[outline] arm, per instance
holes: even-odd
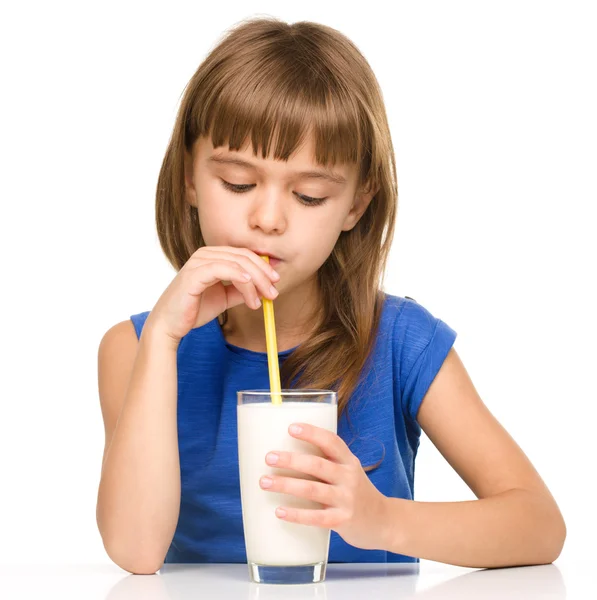
[[[136,573],[154,573],[162,565],[178,521],[180,500],[180,473],[176,419],[177,399],[176,345],[166,339],[158,338],[146,323],[139,341],[131,321],[125,321],[111,328],[103,337],[98,352],[98,377],[100,400],[106,436],[97,504],[97,524],[106,550],[111,559],[123,569]]]
[[[456,351],[452,348],[426,394],[419,410],[417,418],[422,428],[441,453],[477,496],[478,500],[457,502],[422,502],[386,497],[385,510],[387,528],[383,548],[393,552],[468,567],[498,567],[550,563],[560,555],[566,535],[565,523],[554,499],[527,457],[481,401]]]

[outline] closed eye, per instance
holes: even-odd
[[[221,179],[223,187],[228,190],[234,193],[244,193],[250,191],[256,184],[232,184],[222,179]],[[328,197],[316,198],[293,192],[301,202],[305,205],[314,206],[322,204],[328,199]]]

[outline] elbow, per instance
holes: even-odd
[[[155,562],[144,562],[140,561],[136,562],[134,561],[130,562],[118,562],[114,561],[119,567],[128,572],[132,574],[143,575],[151,575],[155,574],[161,567],[163,563],[156,564]]]
[[[154,574],[164,565],[165,553],[145,545],[136,543],[132,544],[106,537],[102,535],[102,539],[105,551],[110,559],[118,566],[131,574],[148,575]]]
[[[129,552],[114,548],[105,546],[109,558],[118,566],[122,569],[132,574],[145,575],[150,575],[154,574],[163,566],[164,562],[163,557],[156,555],[158,554],[143,551],[137,552]]]
[[[165,557],[165,552],[161,550],[139,542],[129,543],[123,541],[122,536],[109,535],[101,517],[101,513],[98,506],[96,517],[98,527],[102,540],[104,548],[109,558],[118,566],[131,574],[148,575],[154,574],[163,566]]]
[[[522,565],[537,565],[553,563],[560,555],[563,549],[567,533],[566,524],[557,504],[551,494],[526,489],[518,488],[516,494],[522,494],[519,498],[521,511],[517,515],[519,533],[525,532],[515,543],[515,551],[519,557],[513,562],[509,561],[507,566]]]
[[[129,564],[125,563],[119,566],[126,571],[130,572],[131,574],[146,575],[151,575],[155,574],[163,565],[163,561],[153,562],[141,562],[133,562]]]
[[[556,506],[555,514],[551,520],[551,526],[549,529],[549,533],[546,545],[549,549],[548,562],[551,563],[555,561],[560,555],[563,549],[567,533],[566,525],[563,517],[559,510]]]
[[[540,537],[539,549],[540,559],[536,563],[545,564],[553,563],[561,554],[567,534],[567,528],[563,517],[556,503],[550,498],[543,513],[543,518],[538,526],[541,532]]]

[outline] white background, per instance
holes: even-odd
[[[411,296],[458,331],[456,346],[483,400],[528,454],[560,504],[569,529],[561,562],[594,553],[595,509],[589,486],[595,472],[595,373],[597,362],[595,312],[595,221],[597,148],[596,89],[597,23],[589,2],[407,2],[301,3],[258,2],[97,2],[29,2],[2,9],[0,39],[3,88],[0,113],[2,302],[0,455],[1,459],[0,563],[109,563],[95,524],[95,505],[104,437],[97,388],[97,347],[105,330],[132,314],[150,309],[175,274],[160,251],[154,226],[154,196],[157,177],[184,86],[225,30],[244,18],[265,13],[288,21],[311,20],[335,27],[354,41],[370,63],[382,87],[397,158],[399,206],[396,236],[386,281],[387,292]],[[416,495],[417,500],[461,500],[474,496],[424,436],[417,464]]]

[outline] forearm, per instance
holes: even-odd
[[[166,553],[177,524],[180,502],[180,473],[176,419],[177,399],[176,349],[167,343],[153,338],[149,329],[144,328],[127,393],[103,466],[98,494],[97,521],[106,549],[112,560],[127,570],[157,569]]]
[[[514,489],[495,496],[472,501],[454,502],[422,502],[386,497],[386,528],[384,534],[383,548],[392,552],[461,566],[486,568],[549,563],[556,559],[562,548],[566,533],[564,522],[556,505],[550,497],[523,490]]]

